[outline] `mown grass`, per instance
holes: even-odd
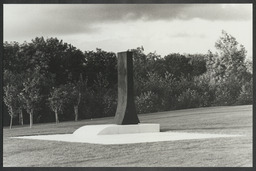
[[[161,131],[170,131],[225,134],[230,134],[245,135],[240,137],[190,140],[144,143],[121,145],[100,145],[92,144],[34,140],[16,139],[12,139],[9,137],[28,135],[67,133],[71,133],[81,126],[92,124],[103,124],[110,123],[113,119],[112,117],[99,119],[78,121],[79,122],[64,122],[57,125],[53,123],[47,124],[36,124],[31,130],[28,126],[16,126],[12,129],[4,128],[3,133],[3,167],[31,167],[35,166],[42,167],[135,167],[252,167],[252,106],[233,106],[231,107],[214,107],[172,111],[139,115],[141,123],[160,123],[161,127]]]

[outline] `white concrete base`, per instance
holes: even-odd
[[[123,144],[143,143],[156,142],[170,141],[185,140],[202,139],[213,138],[219,138],[236,137],[241,135],[237,135],[215,134],[190,133],[170,132],[160,132],[158,133],[148,133],[126,134],[105,135],[97,136],[90,136],[85,138],[76,136],[73,134],[66,134],[46,135],[30,136],[16,137],[12,137],[15,138],[26,139],[43,140],[58,141],[83,143],[100,144],[108,145]]]
[[[107,124],[105,125],[88,125],[81,127],[74,132],[73,134],[77,136],[86,137],[84,136],[101,135],[105,135],[124,134],[143,133],[147,133],[160,132],[160,125],[158,124],[139,124],[125,125]]]
[[[136,126],[134,125],[126,125],[123,127],[123,125],[99,125],[85,126],[78,129],[72,134],[67,134],[45,135],[31,136],[15,137],[12,138],[16,138],[26,139],[45,140],[58,141],[71,142],[86,143],[99,144],[111,145],[118,144],[125,144],[140,143],[151,142],[172,141],[183,140],[200,139],[213,138],[236,137],[241,135],[214,134],[196,133],[175,132],[169,131],[171,132],[159,132],[159,124],[140,124]],[[127,130],[122,128],[128,128]]]

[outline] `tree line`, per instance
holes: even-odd
[[[4,76],[4,124],[6,125],[8,121],[11,129],[13,119],[16,124],[30,123],[31,128],[34,122],[39,123],[64,121],[114,116],[117,104],[117,58],[115,53],[106,51],[99,49],[95,51],[87,51],[83,52],[75,47],[56,38],[49,38],[37,37],[29,43],[4,42],[4,58],[3,62]],[[244,47],[238,43],[234,37],[224,31],[215,44],[216,52],[208,51],[208,54],[190,54],[184,55],[177,53],[171,53],[163,57],[154,52],[146,54],[142,47],[129,50],[133,52],[134,56],[134,88],[136,109],[138,113],[146,113],[188,108],[221,105],[252,104],[252,65],[251,61],[246,60],[246,51]]]

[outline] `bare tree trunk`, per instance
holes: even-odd
[[[22,109],[20,109],[19,122],[20,125],[23,125],[23,113]]]
[[[30,113],[30,128],[32,128],[33,122],[33,108]]]
[[[56,109],[55,112],[56,124],[60,123],[59,122],[58,115],[58,111]]]
[[[81,99],[81,91],[79,87],[78,99],[77,100],[77,104],[75,105],[74,106],[75,117],[75,121],[79,120],[78,119],[78,114],[79,116],[78,109]]]
[[[78,105],[75,105],[74,107],[75,117],[75,121],[79,120],[78,119]]]
[[[10,120],[10,129],[12,129],[13,116],[9,116],[11,117]]]

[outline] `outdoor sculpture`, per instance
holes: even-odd
[[[114,120],[115,124],[122,125],[133,124],[137,124],[140,122],[137,115],[135,107],[133,91],[133,53],[131,52],[119,52],[118,55],[118,103],[116,112]]]
[[[139,119],[136,112],[134,100],[133,87],[133,52],[120,52],[117,54],[118,58],[118,103],[116,112],[114,120],[114,123],[110,124],[96,125],[86,125],[79,128],[72,134],[78,137],[82,137],[86,139],[89,137],[93,137],[95,136],[99,138],[103,135],[110,135],[127,134],[150,133],[156,133],[160,132],[160,124],[144,123],[140,123]],[[103,137],[102,141],[108,141],[108,138],[104,139]],[[127,138],[119,138],[118,140],[124,140]]]

